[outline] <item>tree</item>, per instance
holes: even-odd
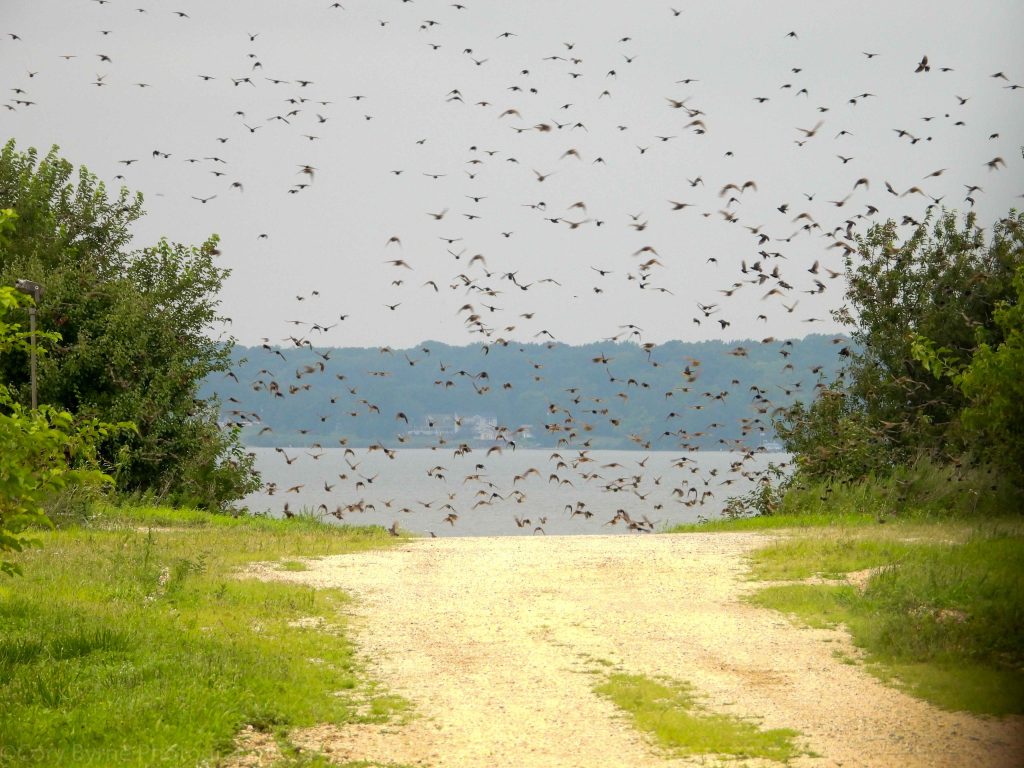
[[[12,551],[21,551],[36,540],[25,534],[25,530],[49,524],[42,506],[53,494],[70,485],[96,485],[111,482],[111,478],[96,469],[96,443],[116,430],[130,428],[125,424],[114,426],[94,420],[77,420],[66,411],[46,405],[31,411],[13,399],[7,387],[0,381],[0,554]],[[0,356],[16,350],[26,350],[30,344],[29,334],[16,323],[8,322],[7,316],[33,300],[8,287],[0,287]],[[16,215],[10,208],[0,211],[0,243],[5,238]],[[0,559],[0,573],[11,575],[20,573],[20,567],[9,561]],[[59,334],[37,333],[37,342],[58,342]]]
[[[884,472],[890,463],[889,448],[883,431],[870,424],[864,411],[857,406],[845,390],[842,381],[837,381],[827,388],[821,390],[810,406],[798,401],[784,411],[781,417],[775,420],[776,431],[789,452],[794,453],[794,462],[798,471],[810,477],[844,481],[860,479],[871,473]]]
[[[933,375],[934,364],[922,352],[921,338],[942,351],[944,363],[957,371],[962,369],[983,349],[1001,349],[1013,336],[1011,325],[1001,321],[999,311],[1015,302],[1014,278],[1024,262],[1024,216],[1013,211],[994,225],[989,243],[970,213],[959,224],[954,212],[943,212],[933,224],[929,219],[916,227],[911,237],[900,243],[895,222],[873,226],[846,258],[847,303],[833,315],[852,328],[852,342],[841,391],[827,393],[833,399],[791,409],[778,421],[779,433],[811,476],[848,479],[852,473],[868,471],[885,472],[923,455],[943,462],[969,454],[980,432],[963,429],[968,420],[979,425],[982,412],[970,410],[971,394],[948,377]],[[980,366],[972,384],[980,393],[988,384]],[[984,352],[978,364],[995,360]],[[1010,356],[1016,342],[1005,348]]]
[[[916,358],[938,379],[947,378],[960,390],[967,402],[960,415],[960,427],[963,438],[973,453],[996,465],[1024,485],[1024,403],[1024,263],[1017,267],[1014,283],[1016,295],[1012,300],[1001,302],[994,311],[993,318],[1004,340],[995,346],[981,340],[967,364],[961,366],[950,349],[935,346],[935,342],[922,336],[916,336],[913,352]]]
[[[61,339],[40,367],[40,401],[65,408],[84,418],[134,422],[137,432],[107,435],[99,447],[99,459],[115,479],[119,491],[153,492],[169,501],[218,508],[254,489],[258,483],[250,456],[242,450],[236,430],[219,428],[217,401],[199,397],[199,386],[205,378],[230,371],[232,341],[216,341],[209,336],[219,318],[217,296],[229,271],[216,266],[217,236],[196,247],[162,241],[149,248],[131,250],[131,225],[143,215],[142,198],[122,188],[116,198],[84,167],[75,172],[54,147],[43,159],[33,149],[20,154],[11,141],[0,154],[0,200],[18,213],[18,226],[0,250],[0,284],[10,284],[18,276],[44,283],[47,292],[38,312],[40,328],[60,332]],[[25,362],[16,351],[0,364],[0,381],[6,382],[12,397],[24,401],[28,383]]]

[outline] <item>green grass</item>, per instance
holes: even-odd
[[[40,534],[43,546],[18,555],[25,576],[0,583],[0,766],[193,766],[231,751],[235,734],[246,724],[273,731],[324,722],[383,720],[404,708],[402,700],[380,694],[361,679],[339,612],[347,598],[339,591],[235,578],[236,568],[251,561],[282,561],[285,568],[299,559],[385,546],[396,540],[383,530],[322,525],[313,521],[223,517],[190,510],[128,508],[103,510],[85,524]]]
[[[938,520],[961,519],[981,520],[992,517],[1000,517],[1021,509],[1024,502],[1021,490],[989,468],[974,468],[937,465],[925,459],[908,466],[897,468],[887,477],[868,477],[856,482],[805,481],[798,478],[787,491],[777,512],[782,515],[868,516],[881,520]]]
[[[879,568],[862,592],[851,586],[796,584],[767,587],[749,598],[753,603],[788,613],[809,626],[846,625],[855,644],[864,650],[869,669],[883,679],[943,708],[995,715],[1024,714],[1024,536],[1019,519],[985,524],[894,525],[868,532],[854,530],[842,535],[803,536],[771,545],[752,556],[752,573],[759,579],[802,579],[815,574],[832,576],[865,568]]]
[[[895,469],[889,477],[869,477],[857,482],[836,484],[795,479],[771,515],[720,520],[675,528],[670,532],[715,531],[779,531],[783,538],[750,556],[750,578],[771,581],[801,581],[813,577],[839,579],[854,571],[875,570],[863,591],[844,584],[787,584],[766,587],[750,597],[751,602],[787,613],[803,624],[816,627],[844,625],[863,652],[869,669],[884,680],[942,707],[995,715],[1024,714],[1024,526],[1022,490],[990,467],[945,466],[923,460]]]
[[[897,538],[882,538],[847,533],[823,532],[812,537],[797,537],[755,552],[750,556],[752,577],[759,580],[783,580],[804,579],[814,576],[826,578],[841,578],[848,573],[881,566],[897,562],[914,548],[912,544]]]
[[[851,605],[856,599],[856,589],[851,586],[845,586],[792,584],[767,587],[752,595],[749,599],[751,603],[776,610],[798,618],[802,624],[815,628],[832,627],[848,621],[852,614]]]
[[[821,512],[817,513],[798,513],[728,519],[714,519],[704,522],[681,524],[665,530],[668,534],[703,532],[741,531],[755,531],[788,528],[848,527],[877,525],[877,518],[867,514],[852,512],[840,515]]]
[[[657,742],[676,755],[726,755],[734,757],[756,757],[785,762],[802,753],[793,743],[798,733],[790,729],[761,730],[752,722],[736,717],[708,712],[696,699],[689,684],[673,681],[660,682],[638,675],[614,673],[606,681],[595,686],[596,692],[608,698],[619,708],[629,714],[637,728],[653,735]]]

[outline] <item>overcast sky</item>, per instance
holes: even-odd
[[[520,0],[382,0],[302,1],[4,0],[0,26],[0,134],[44,151],[56,143],[67,160],[145,195],[147,214],[136,231],[139,247],[161,236],[196,244],[215,231],[222,237],[222,264],[232,270],[221,306],[241,342],[277,341],[295,330],[290,319],[335,327],[313,336],[315,345],[408,346],[429,338],[457,344],[505,338],[581,342],[612,337],[630,323],[643,329],[643,340],[792,336],[835,330],[827,314],[841,299],[841,248],[847,219],[858,229],[887,217],[920,219],[931,201],[966,211],[969,188],[983,226],[1021,204],[1024,89],[1024,5],[1019,2],[698,3]],[[758,261],[768,278],[757,285],[752,267]],[[931,71],[914,72],[925,55]]]

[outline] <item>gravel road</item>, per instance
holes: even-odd
[[[753,718],[765,728],[796,728],[807,754],[791,763],[797,766],[920,766],[1021,766],[1024,718],[990,719],[943,711],[881,684],[860,666],[842,662],[839,656],[858,656],[843,631],[796,628],[780,614],[748,605],[740,599],[757,585],[744,579],[746,553],[770,540],[767,535],[711,533],[623,537],[454,538],[418,540],[393,549],[312,560],[307,571],[285,572],[258,567],[259,576],[345,590],[354,596],[349,619],[352,634],[372,673],[387,690],[411,700],[417,716],[405,725],[318,727],[295,734],[297,743],[330,753],[333,759],[459,768],[634,768],[716,764],[707,758],[672,758],[634,730],[614,707],[591,691],[600,672],[609,669],[689,681],[713,711]],[[762,765],[750,759],[729,765]]]

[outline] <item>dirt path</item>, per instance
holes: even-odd
[[[315,560],[305,572],[262,571],[279,579],[342,588],[354,595],[352,631],[375,676],[391,691],[410,699],[420,717],[402,726],[313,729],[296,737],[301,744],[330,751],[337,759],[473,768],[641,768],[647,766],[708,765],[707,759],[668,759],[623,720],[612,705],[593,694],[594,671],[610,662],[625,672],[669,676],[691,682],[715,711],[756,718],[765,728],[790,727],[802,732],[802,742],[815,756],[798,758],[797,766],[1021,766],[1024,718],[1000,721],[944,712],[884,686],[858,667],[839,662],[834,651],[857,655],[840,631],[796,629],[782,616],[738,601],[753,586],[743,580],[743,554],[767,540],[759,534],[703,534],[682,536],[459,538],[419,540],[395,549]]]

